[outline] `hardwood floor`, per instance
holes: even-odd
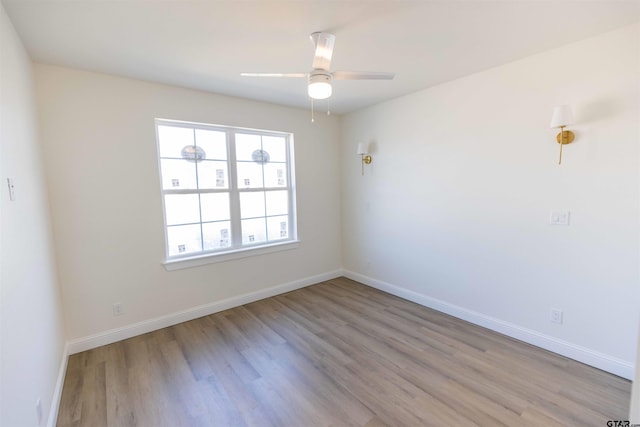
[[[631,382],[354,282],[344,277],[70,356],[59,412],[58,426],[170,426],[474,426],[605,426],[608,420],[628,419]]]

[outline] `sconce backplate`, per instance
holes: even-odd
[[[558,143],[561,143],[561,138],[562,140],[562,144],[564,145],[569,144],[574,141],[575,135],[572,131],[567,130],[563,130],[565,131],[558,133],[556,139]]]
[[[372,157],[369,155],[364,155],[362,158],[363,163],[368,164],[370,164],[372,161]]]

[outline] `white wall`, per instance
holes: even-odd
[[[35,407],[38,397],[42,403],[42,426],[47,421],[52,401],[57,408],[57,379],[63,365],[64,337],[60,302],[51,237],[46,187],[39,149],[32,65],[5,12],[4,8],[0,3],[0,180],[0,308],[0,425],[15,427],[38,425]],[[13,178],[15,186],[15,201],[9,201],[7,177]]]
[[[36,65],[36,80],[56,247],[69,339],[82,340],[93,335],[143,322],[272,287],[339,270],[341,266],[339,188],[339,118],[318,116],[315,123],[310,123],[310,112],[157,84],[47,65]],[[161,264],[164,258],[164,235],[155,138],[154,117],[293,132],[295,141],[299,248],[292,250],[169,272]],[[112,303],[123,302],[125,315],[118,317],[112,315]]]
[[[627,377],[632,376],[640,295],[638,263],[639,255],[639,130],[638,115],[640,72],[638,49],[640,26],[635,25],[415,93],[345,116],[342,125],[343,211],[343,248],[345,269],[355,278],[565,354]],[[576,118],[574,143],[564,148],[564,164],[557,166],[558,145],[549,124],[554,105],[571,103]],[[370,140],[374,145],[373,161],[361,178],[356,143]],[[570,227],[548,225],[551,209],[571,211]],[[551,307],[564,310],[564,325],[549,322]]]

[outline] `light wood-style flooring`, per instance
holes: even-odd
[[[376,426],[605,426],[608,420],[627,420],[631,387],[629,381],[401,299],[342,277],[71,356],[69,360],[57,426],[142,426],[146,427],[209,426]]]

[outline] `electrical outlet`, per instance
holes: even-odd
[[[552,308],[550,313],[550,321],[553,323],[562,324],[563,322],[563,314],[562,310],[558,309]]]
[[[38,398],[35,406],[37,418],[38,425],[41,425],[43,413],[42,410],[42,405],[41,398]]]
[[[114,304],[113,305],[113,315],[115,316],[119,316],[123,314],[124,314],[124,307],[122,303],[116,303]]]

